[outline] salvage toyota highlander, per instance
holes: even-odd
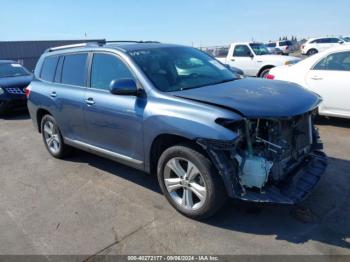
[[[44,144],[53,157],[62,158],[74,147],[100,155],[141,170],[157,175],[160,186],[167,199],[178,211],[191,218],[202,219],[211,216],[224,204],[227,197],[249,201],[294,204],[304,199],[319,181],[327,166],[327,162],[318,133],[313,123],[313,117],[321,100],[319,96],[291,83],[241,77],[213,58],[195,48],[152,42],[99,42],[52,48],[46,51],[39,60],[35,72],[35,78],[27,89],[28,107],[34,124],[42,135]]]

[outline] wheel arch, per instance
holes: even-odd
[[[173,134],[165,133],[157,136],[152,142],[151,146],[149,150],[149,172],[152,174],[156,174],[157,169],[158,161],[162,153],[167,149],[173,146],[182,144],[189,145],[190,147],[195,149],[206,156],[207,156],[207,154],[199,144],[197,144],[195,140],[182,136]]]
[[[41,132],[41,123],[42,119],[45,115],[49,115],[53,116],[52,115],[48,110],[43,108],[39,108],[36,113],[36,122],[37,128],[40,134]]]
[[[270,69],[276,67],[274,65],[268,64],[269,65],[264,65],[259,71],[257,75],[257,77],[260,77],[262,72],[267,69]]]

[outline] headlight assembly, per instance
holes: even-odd
[[[0,87],[0,95],[4,94],[4,89]]]

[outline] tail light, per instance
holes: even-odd
[[[275,76],[271,74],[267,74],[265,77],[266,79],[273,80],[275,79]]]
[[[31,89],[30,86],[29,86],[25,88],[25,94],[27,98],[29,98]]]

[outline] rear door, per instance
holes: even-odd
[[[331,54],[317,63],[309,72],[306,77],[306,83],[310,89],[322,96],[323,102],[320,110],[329,114],[344,115],[350,116],[350,105],[349,101],[350,91],[350,51],[346,52],[339,52]]]
[[[50,95],[53,101],[56,114],[55,117],[60,127],[61,131],[66,138],[83,141],[87,139],[85,125],[83,117],[84,95],[85,95],[87,79],[87,61],[88,53],[74,53],[60,56],[56,72],[55,81],[57,84],[53,85],[51,91]]]
[[[86,129],[88,136],[88,143],[92,145],[132,159],[137,163],[143,161],[143,113],[146,102],[146,97],[114,95],[110,93],[109,87],[112,80],[131,79],[136,80],[129,67],[125,64],[121,58],[111,53],[107,53],[95,52],[91,60],[90,86],[86,92],[84,110],[86,125]]]

